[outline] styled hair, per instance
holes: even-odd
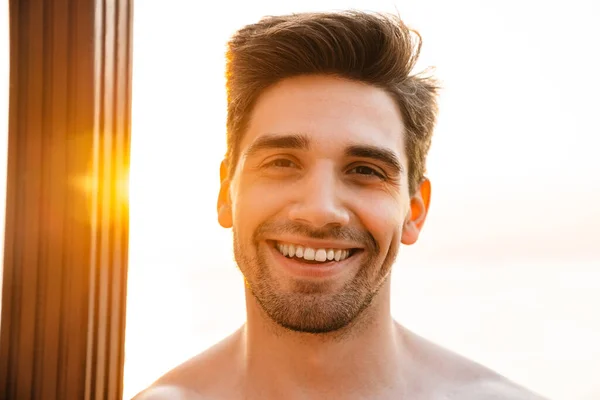
[[[394,98],[401,112],[405,129],[405,149],[408,159],[409,193],[413,194],[424,177],[426,160],[438,112],[437,101],[438,86],[436,80],[423,74],[411,74],[419,55],[421,47],[421,37],[418,32],[407,27],[399,17],[391,14],[354,11],[306,13],[266,17],[237,31],[228,42],[226,70],[227,90],[227,149],[226,156],[230,177],[234,174],[239,158],[239,146],[249,122],[253,107],[261,93],[267,88],[284,79],[302,75],[330,75],[366,83],[382,89]]]

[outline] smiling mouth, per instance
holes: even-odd
[[[322,264],[343,261],[357,253],[360,249],[315,248],[308,247],[296,244],[276,241],[270,241],[272,246],[282,255],[288,258],[312,264]]]

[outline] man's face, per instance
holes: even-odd
[[[423,202],[422,189],[411,200],[409,196],[402,116],[392,98],[384,91],[369,85],[331,77],[306,76],[287,79],[265,91],[256,103],[248,129],[240,145],[240,159],[234,176],[229,181],[222,170],[222,186],[218,204],[220,225],[233,228],[235,258],[251,292],[264,311],[278,324],[292,330],[312,333],[335,331],[349,324],[367,307],[388,276],[401,241],[411,245],[416,239],[427,209],[428,189]]]

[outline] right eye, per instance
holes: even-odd
[[[279,169],[284,168],[297,168],[297,164],[292,161],[292,160],[284,158],[280,158],[273,160],[265,164],[264,168],[275,168]]]

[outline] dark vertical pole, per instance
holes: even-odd
[[[120,399],[122,391],[128,236],[128,213],[125,195],[129,161],[132,0],[10,0],[10,68],[9,129],[5,241],[0,342],[0,399]]]

